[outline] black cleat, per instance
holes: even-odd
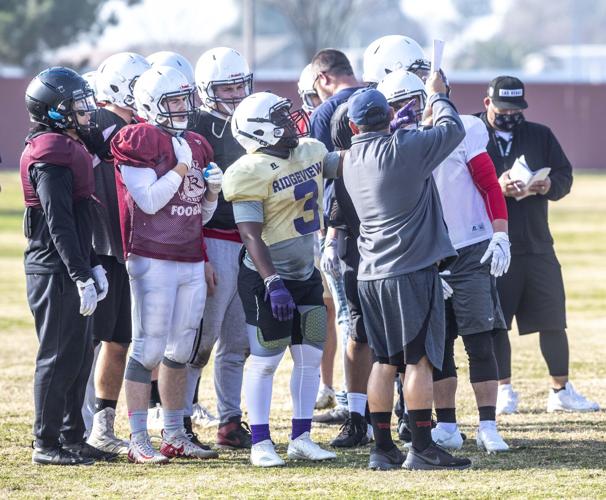
[[[411,447],[408,453],[405,461],[402,467],[409,470],[462,470],[471,467],[471,461],[466,458],[455,457],[432,442],[425,450],[420,452]]]
[[[241,416],[231,418],[226,422],[220,423],[217,433],[216,446],[223,449],[250,449],[252,445],[252,438],[250,428],[246,422],[241,421]]]
[[[365,419],[359,413],[351,412],[344,424],[341,426],[339,435],[331,441],[330,445],[334,447],[343,448],[351,448],[368,444],[369,440],[367,435],[368,431],[368,424]]]
[[[211,451],[212,449],[210,446],[206,445],[200,441],[197,434],[193,430],[192,424],[191,417],[184,417],[184,426],[186,435],[192,443],[206,451]]]
[[[40,448],[33,446],[34,450],[32,454],[32,463],[39,465],[62,465],[66,466],[91,465],[95,463],[94,459],[83,457],[64,449],[60,446],[49,448]]]
[[[68,444],[65,443],[61,446],[66,450],[83,458],[91,459],[97,461],[112,461],[119,457],[117,453],[106,452],[94,447],[83,441],[84,442]]]
[[[373,470],[392,470],[401,468],[404,462],[405,456],[396,445],[388,452],[376,447],[371,450],[369,462],[369,468]]]

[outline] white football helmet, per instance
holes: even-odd
[[[186,129],[193,116],[194,109],[193,98],[194,90],[185,77],[180,71],[168,66],[157,66],[148,70],[141,75],[135,84],[134,93],[137,111],[140,116],[150,123],[172,131],[180,131]],[[171,104],[168,100],[176,99],[176,103]],[[185,98],[180,100],[177,98]]]
[[[364,53],[363,60],[363,73],[362,78],[364,82],[377,84],[380,81],[388,74],[399,69],[403,69],[414,73],[422,79],[426,79],[431,66],[419,44],[412,38],[400,35],[388,35],[380,38],[372,42],[367,48]]]
[[[227,116],[232,115],[237,106],[246,97],[252,94],[253,75],[245,58],[236,50],[226,47],[217,47],[204,52],[196,63],[195,78],[198,93],[204,107],[217,111]],[[220,99],[215,92],[217,85],[237,85],[244,84],[244,96],[230,99]]]
[[[97,93],[96,86],[96,76],[97,70],[92,70],[94,71],[89,71],[81,75],[88,84],[91,89],[95,92],[95,96],[97,101],[99,100]]]
[[[397,110],[406,103],[402,102],[415,98],[416,102],[414,107],[418,120],[421,116],[425,107],[427,96],[425,89],[424,84],[420,78],[411,72],[403,70],[397,70],[385,76],[378,85],[377,88],[386,98],[389,104]]]
[[[308,64],[301,72],[298,82],[298,92],[303,104],[302,103],[303,109],[309,113],[313,112],[315,106],[312,100],[312,97],[318,97],[318,93],[314,90],[315,76],[312,70],[311,64]]]
[[[260,148],[275,146],[282,138],[285,148],[293,148],[297,146],[299,138],[307,134],[309,120],[307,114],[302,109],[291,112],[292,103],[289,99],[283,98],[269,92],[258,92],[246,97],[237,107],[231,119],[231,126],[232,134],[247,152],[252,153]]]
[[[96,72],[95,82],[95,86],[97,93],[97,100],[115,104],[119,106],[135,109],[135,100],[133,94],[133,89],[136,82],[140,75],[151,67],[144,57],[138,54],[130,52],[122,52],[109,57],[101,64]]]
[[[152,54],[146,58],[151,67],[160,66],[168,66],[180,71],[184,74],[189,84],[193,87],[195,86],[194,71],[190,62],[183,56],[177,53],[169,51],[161,51]]]

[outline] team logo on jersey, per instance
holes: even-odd
[[[183,180],[182,187],[179,191],[179,195],[182,201],[189,203],[199,203],[206,190],[202,170],[196,160],[193,160],[192,167],[184,178]]]

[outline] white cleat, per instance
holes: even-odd
[[[163,412],[162,408],[158,403],[155,408],[148,409],[147,428],[151,430],[162,430],[164,425]]]
[[[141,464],[164,464],[169,462],[168,458],[162,454],[152,446],[149,435],[145,432],[141,432],[138,437],[131,436],[127,457],[130,462]]]
[[[187,434],[184,429],[175,432],[169,433],[165,431],[162,432],[162,439],[160,451],[164,456],[171,458],[188,458],[205,459],[218,458],[218,452],[205,445],[201,445],[195,444]]]
[[[477,429],[476,442],[479,449],[484,450],[488,453],[495,453],[508,451],[509,447],[505,441],[503,440],[498,431],[495,423],[495,426],[486,427]]]
[[[288,459],[299,459],[317,461],[327,460],[336,458],[336,453],[322,449],[319,445],[311,440],[309,432],[305,432],[293,440],[289,440],[289,444],[287,452]]]
[[[567,381],[564,390],[556,392],[550,389],[548,398],[547,409],[548,412],[564,411],[565,412],[584,412],[599,411],[599,406],[596,402],[592,402],[576,391],[571,383]]]
[[[320,410],[332,408],[336,406],[336,396],[335,391],[331,388],[323,384],[318,392],[317,398],[315,404],[315,409]]]
[[[210,412],[207,408],[197,403],[193,405],[191,418],[193,423],[205,428],[212,427],[217,427],[220,422],[218,418]]]
[[[518,393],[514,392],[510,383],[503,385],[499,385],[498,387],[496,407],[496,415],[505,414],[512,414],[517,412],[518,406]]]
[[[109,453],[116,453],[124,455],[128,453],[129,443],[116,437],[114,431],[115,409],[108,407],[94,414],[91,432],[87,440],[88,444],[96,448]]]
[[[259,467],[273,467],[285,465],[285,461],[276,453],[273,442],[269,439],[268,439],[252,445],[250,459],[252,465]]]
[[[442,448],[450,450],[459,450],[462,448],[464,440],[463,439],[460,431],[457,426],[456,431],[449,432],[438,424],[437,427],[433,428],[431,431],[432,440],[439,446]]]

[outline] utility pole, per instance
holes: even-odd
[[[242,26],[243,37],[244,55],[252,71],[255,72],[255,24],[254,20],[255,16],[255,0],[243,0],[243,28]]]

